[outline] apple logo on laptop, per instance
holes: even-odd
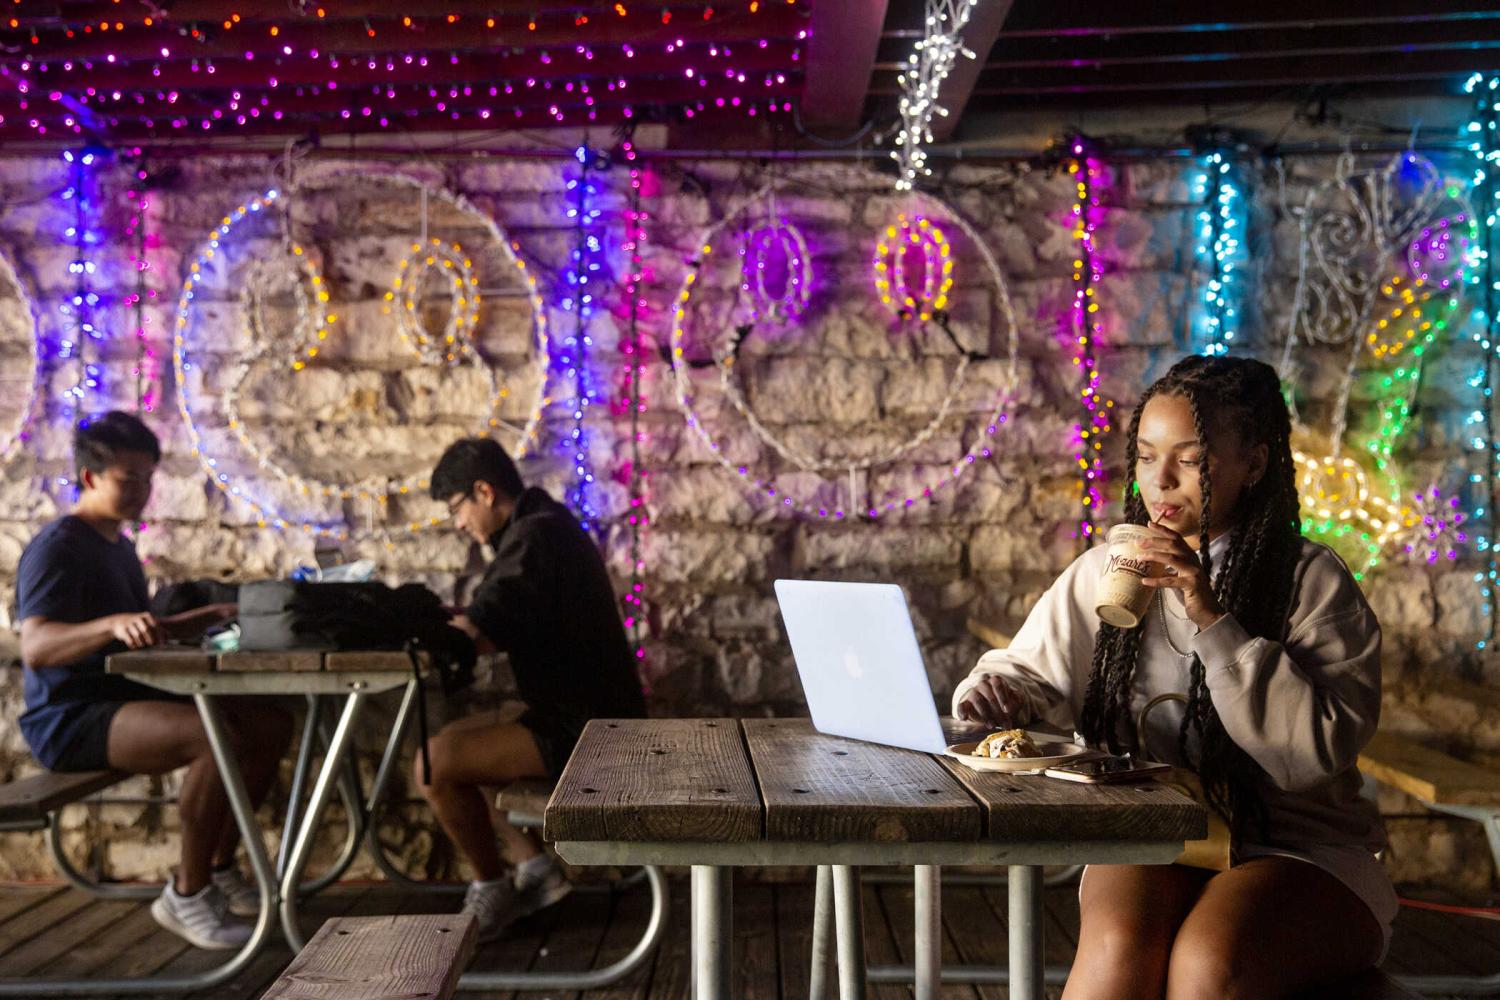
[[[864,672],[857,653],[854,647],[850,646],[843,654],[843,661],[845,670],[851,678],[857,680],[862,679]]]

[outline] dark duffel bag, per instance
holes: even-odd
[[[278,580],[247,583],[240,587],[238,609],[240,632],[239,648],[244,651],[409,649],[428,652],[445,690],[453,691],[471,684],[477,654],[470,638],[452,625],[438,595],[418,583],[393,588],[377,582],[331,583]]]

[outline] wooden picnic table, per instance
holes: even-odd
[[[858,866],[909,865],[916,869],[917,998],[936,997],[939,975],[941,865],[1005,865],[1009,867],[1010,995],[1017,1000],[1040,1000],[1042,995],[1041,866],[1049,864],[1172,862],[1186,840],[1206,836],[1206,810],[1189,798],[1161,784],[1086,785],[1034,776],[975,771],[951,758],[822,735],[805,719],[636,719],[589,722],[545,810],[544,836],[567,862],[582,865],[678,864],[692,866],[692,912],[695,997],[710,1000],[729,997],[732,962],[731,884],[734,867],[764,865],[833,865],[841,997],[863,998],[865,983]]]

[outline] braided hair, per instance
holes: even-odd
[[[1252,635],[1280,641],[1284,635],[1302,543],[1299,506],[1290,442],[1290,419],[1277,374],[1268,364],[1245,358],[1191,356],[1176,363],[1165,375],[1149,387],[1130,418],[1127,439],[1124,521],[1144,525],[1148,520],[1145,503],[1135,486],[1139,424],[1146,404],[1157,395],[1183,398],[1190,407],[1199,447],[1208,460],[1200,465],[1201,513],[1199,555],[1219,604]],[[1262,769],[1227,735],[1206,688],[1204,666],[1195,653],[1191,661],[1187,706],[1179,732],[1179,749],[1200,776],[1209,804],[1234,825],[1234,819],[1265,821],[1264,806],[1254,788]],[[1080,719],[1080,732],[1094,745],[1106,744],[1113,753],[1138,749],[1131,711],[1132,686],[1144,624],[1128,629],[1101,623],[1096,635],[1091,670]],[[1213,506],[1209,479],[1211,427],[1238,434],[1245,448],[1266,444],[1269,457],[1264,475],[1244,488],[1234,509],[1220,514]],[[1210,525],[1233,524],[1222,567],[1215,577],[1209,551]],[[1187,750],[1190,733],[1198,735],[1199,759],[1192,763]]]

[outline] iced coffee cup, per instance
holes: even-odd
[[[1096,612],[1101,620],[1111,625],[1124,628],[1136,628],[1146,612],[1153,595],[1153,589],[1142,583],[1145,578],[1161,573],[1160,564],[1151,561],[1140,543],[1154,536],[1145,526],[1130,524],[1119,524],[1110,529],[1107,535],[1108,556],[1100,581],[1096,602]]]

